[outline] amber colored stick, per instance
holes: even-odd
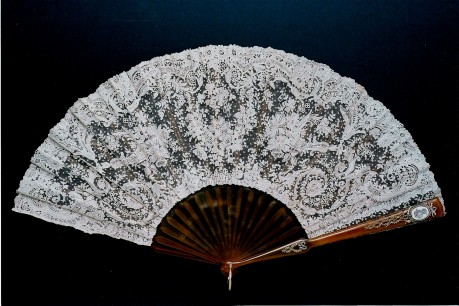
[[[412,206],[378,218],[366,221],[356,225],[327,234],[310,239],[301,239],[252,258],[239,262],[228,262],[223,264],[221,268],[224,273],[228,274],[230,263],[233,270],[238,267],[251,263],[288,256],[305,253],[312,248],[330,243],[361,236],[385,231],[441,217],[445,215],[444,207],[437,197],[432,200],[426,201],[420,204]],[[428,216],[421,220],[417,220],[412,216],[413,210],[418,207],[422,207],[428,209]]]
[[[264,253],[242,261],[232,262],[226,262],[221,265],[221,270],[227,277],[231,270],[234,272],[236,268],[245,265],[257,262],[288,256],[290,256],[306,252],[308,249],[308,239],[301,239],[285,245]]]
[[[438,198],[434,198],[433,200],[426,201],[418,205],[403,209],[376,219],[371,220],[340,230],[327,234],[313,238],[308,241],[311,248],[347,239],[385,231],[424,221],[428,221],[445,215],[444,207]],[[422,206],[429,209],[430,213],[428,217],[420,221],[416,221],[411,215],[412,209]]]

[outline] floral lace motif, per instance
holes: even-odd
[[[37,150],[19,187],[14,210],[92,233],[100,233],[142,244],[149,245],[159,223],[173,205],[187,196],[209,185],[232,184],[255,188],[270,194],[287,205],[294,213],[310,238],[361,222],[441,195],[427,163],[410,135],[382,104],[368,96],[364,89],[349,78],[341,77],[325,65],[276,50],[233,46],[209,46],[152,59],[114,77],[104,83],[92,94],[77,101],[59,123],[50,131],[49,136]]]

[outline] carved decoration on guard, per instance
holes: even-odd
[[[403,222],[407,224],[413,222],[418,222],[423,221],[430,217],[435,217],[437,208],[433,204],[432,202],[427,202],[397,212],[390,215],[386,217],[381,218],[365,226],[366,230],[384,227],[389,227],[390,225],[394,225]]]
[[[293,243],[282,249],[282,253],[288,254],[291,253],[300,253],[307,250],[308,249],[307,242],[306,240],[303,240]]]

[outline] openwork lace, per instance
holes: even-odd
[[[286,204],[295,214],[309,237],[316,237],[441,195],[428,164],[410,135],[382,104],[368,96],[364,89],[351,79],[340,76],[325,65],[273,49],[226,46],[210,46],[152,59],[114,77],[104,83],[92,94],[77,101],[59,123],[50,131],[49,136],[37,150],[19,187],[14,210],[35,216],[54,223],[71,226],[89,233],[99,233],[149,246],[158,224],[175,203],[206,186],[228,184],[247,186],[266,192]]]

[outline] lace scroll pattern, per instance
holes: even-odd
[[[364,89],[349,78],[341,77],[325,65],[269,48],[246,48],[235,46],[210,46],[152,59],[114,77],[104,83],[92,94],[77,101],[58,124],[51,130],[48,137],[32,157],[32,163],[19,187],[14,210],[41,218],[48,221],[77,228],[86,232],[104,234],[142,244],[149,245],[159,223],[173,205],[187,196],[209,185],[232,184],[255,188],[271,195],[286,204],[295,214],[310,238],[328,233],[441,195],[427,163],[410,135],[382,104],[368,96]]]

